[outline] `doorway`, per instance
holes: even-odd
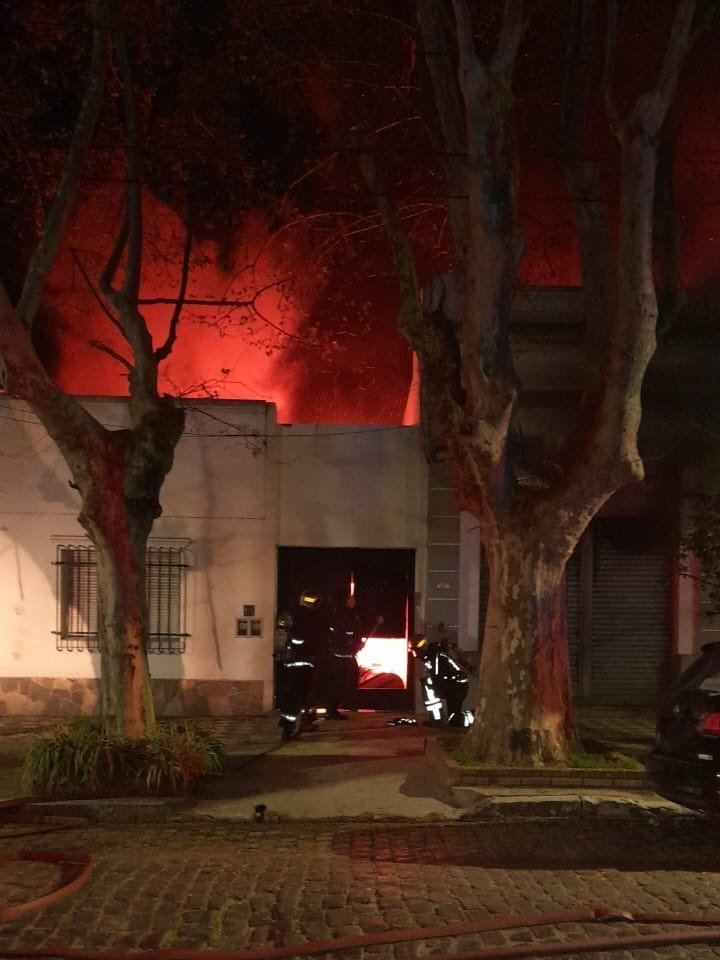
[[[412,660],[408,652],[408,640],[413,634],[415,563],[414,550],[385,548],[334,548],[278,547],[277,612],[291,611],[302,591],[315,591],[321,599],[322,609],[329,610],[340,594],[354,592],[358,609],[365,625],[365,645],[357,657],[360,671],[357,701],[359,708],[406,711],[414,706]],[[376,625],[378,615],[384,622]]]

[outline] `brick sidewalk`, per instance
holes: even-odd
[[[34,846],[91,850],[95,866],[87,887],[72,899],[35,916],[0,929],[0,957],[3,945],[39,946],[51,943],[99,948],[237,948],[288,943],[371,932],[392,927],[436,924],[498,915],[604,905],[635,911],[718,911],[719,858],[716,853],[720,830],[698,822],[682,825],[594,824],[560,823],[420,825],[198,824],[96,828],[32,840]],[[585,930],[582,924],[556,929],[516,930],[351,951],[350,959],[426,956],[434,950],[467,950],[486,945],[630,932],[627,926],[612,924]],[[0,891],[12,901],[43,892],[55,881],[49,868],[37,866],[2,871]],[[706,946],[643,952],[644,959],[720,957],[720,950]],[[0,847],[14,849],[25,841],[0,841]]]

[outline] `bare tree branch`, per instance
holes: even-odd
[[[29,403],[45,428],[61,449],[72,467],[105,432],[101,424],[90,415],[75,398],[66,394],[58,388],[39,359],[32,342],[30,329],[20,322],[7,294],[4,284],[0,280],[0,355],[2,359],[2,382],[4,389],[14,397]],[[74,433],[74,424],[79,424],[83,427],[78,437]]]
[[[416,271],[414,255],[406,232],[395,206],[391,201],[378,169],[374,155],[370,152],[359,151],[358,158],[361,171],[371,193],[377,204],[390,245],[398,274],[401,296],[401,302],[399,322],[400,329],[420,355],[432,348],[428,338],[429,331],[423,321],[420,283]]]
[[[418,15],[424,43],[426,60],[432,85],[436,108],[446,150],[452,155],[447,157],[445,165],[450,195],[462,198],[466,193],[465,170],[466,145],[464,111],[452,56],[448,44],[442,17],[441,5],[434,0],[418,0]],[[454,199],[449,202],[448,209],[457,256],[461,256],[467,237],[467,206],[466,201]]]
[[[31,258],[20,298],[16,308],[16,314],[21,323],[28,327],[32,326],[41,302],[45,281],[60,244],[65,224],[76,198],[82,174],[90,149],[103,99],[106,64],[106,28],[101,16],[104,11],[102,0],[93,0],[91,7],[93,34],[89,73],[84,94],[61,177],[47,216],[41,239]]]
[[[507,0],[499,42],[497,47],[490,61],[490,70],[494,73],[505,73],[512,72],[519,48],[528,24],[528,19],[525,14],[525,7],[524,0]]]
[[[101,341],[92,338],[89,342],[93,348],[105,353],[125,367],[128,371],[132,370],[132,365],[130,361],[112,348],[107,344]]]
[[[709,4],[702,16],[700,16],[690,38],[690,47],[693,47],[699,40],[710,28],[718,13],[717,3],[711,6]]]
[[[618,38],[618,13],[617,0],[607,0],[607,18],[603,84],[603,96],[607,118],[613,131],[617,134],[622,126],[622,120],[614,91],[614,87],[616,67]]]
[[[486,67],[480,59],[475,48],[471,16],[467,0],[453,0],[459,57],[459,75],[465,111],[466,140],[468,152],[469,169],[471,218],[473,218],[473,191],[473,175],[487,171],[490,161],[487,98],[488,90],[488,80]],[[481,217],[484,221],[484,210]]]
[[[108,0],[112,5],[111,33],[120,83],[126,143],[126,181],[124,221],[101,279],[103,291],[117,311],[124,335],[131,347],[134,363],[130,378],[130,409],[134,423],[147,412],[147,404],[157,405],[157,363],[149,330],[138,306],[141,276],[142,240],[142,196],[139,153],[140,148],[131,69],[124,29],[116,0]],[[117,290],[111,286],[124,250],[125,266],[122,284]]]
[[[107,317],[120,333],[124,334],[123,329],[117,318],[112,312],[103,298],[98,292],[94,284],[79,255],[80,251],[76,248],[70,247],[71,256],[94,298]]]
[[[120,81],[126,144],[127,179],[125,200],[127,224],[127,247],[125,271],[120,293],[124,300],[128,303],[136,301],[139,294],[142,251],[142,199],[139,150],[140,150],[131,68],[124,31],[119,21],[119,11],[114,8],[113,41]]]
[[[180,283],[177,299],[170,322],[166,340],[155,352],[156,361],[160,362],[170,355],[177,337],[177,329],[185,303],[189,274],[190,258],[192,246],[192,233],[190,225],[190,218],[188,210],[185,238],[183,248]]]
[[[465,428],[464,394],[461,383],[461,350],[456,322],[458,304],[446,302],[457,298],[457,274],[437,279],[422,292],[416,269],[414,255],[406,229],[379,172],[373,152],[358,152],[361,170],[370,191],[375,198],[390,245],[400,286],[401,302],[398,324],[401,331],[407,337],[417,356],[423,395],[428,397],[427,406],[426,440],[431,448],[436,440],[459,435]],[[482,429],[478,422],[474,427]]]
[[[584,407],[575,432],[566,445],[561,481],[547,499],[554,499],[558,509],[570,499],[584,499],[585,509],[580,515],[567,514],[571,538],[579,534],[589,519],[613,492],[631,479],[642,479],[645,470],[637,446],[642,409],[641,390],[646,370],[655,350],[658,309],[653,272],[653,211],[658,158],[658,136],[676,88],[679,71],[688,49],[696,0],[679,0],[658,86],[639,96],[624,120],[617,122],[617,112],[610,102],[609,115],[615,114],[614,128],[621,147],[621,190],[616,265],[617,293],[606,350],[602,359],[602,389],[595,403]],[[609,34],[616,33],[617,5],[609,3]],[[606,92],[614,52],[606,59],[604,81]],[[616,38],[611,38],[613,51]]]
[[[470,12],[467,0],[453,0],[459,60],[459,81],[464,103],[467,146],[468,237],[465,247],[465,294],[461,323],[461,344],[462,382],[466,393],[470,419],[477,422],[483,417],[483,394],[488,385],[484,367],[493,365],[497,329],[495,312],[487,301],[494,299],[498,257],[492,257],[493,262],[485,263],[495,238],[488,230],[487,187],[493,177],[489,141],[488,77],[486,67],[477,55]],[[488,278],[479,275],[487,269]]]
[[[517,281],[517,272],[522,246],[517,220],[517,149],[513,121],[512,68],[524,25],[522,0],[508,0],[498,45],[503,48],[496,71],[490,72],[477,53],[470,10],[467,0],[453,0],[459,58],[460,87],[464,98],[468,156],[467,178],[469,233],[464,266],[465,297],[462,321],[463,365],[463,384],[468,400],[468,415],[474,420],[485,419],[500,424],[507,424],[507,406],[504,399],[496,406],[502,394],[512,404],[509,382],[514,380],[509,340],[510,297]],[[506,382],[500,391],[488,390],[489,379],[497,375]],[[498,69],[504,63],[507,70]]]
[[[108,299],[112,301],[117,292],[113,285],[115,278],[127,240],[128,234],[128,220],[126,212],[123,216],[123,221],[115,239],[112,250],[109,256],[105,267],[101,272],[99,280],[100,288],[103,293]]]
[[[661,133],[658,147],[657,176],[654,203],[654,246],[658,266],[657,279],[658,313],[657,332],[660,339],[675,325],[686,303],[686,296],[683,288],[680,267],[680,230],[674,186],[675,155],[680,113],[677,107],[671,107]]]
[[[696,5],[696,0],[680,0],[676,14],[657,86],[657,96],[650,99],[657,105],[653,113],[655,124],[654,132],[648,125],[649,132],[657,136],[665,120],[669,106],[675,95],[683,61],[692,44]],[[639,98],[638,105],[643,104],[643,98]]]
[[[585,402],[596,395],[601,386],[601,373],[596,360],[606,346],[607,337],[615,303],[615,268],[608,205],[596,164],[581,159],[583,135],[591,104],[594,44],[597,24],[597,5],[595,0],[575,0],[571,10],[567,57],[563,86],[561,127],[560,131],[561,157],[568,193],[572,199],[577,230],[581,267],[586,336],[586,373],[583,393]]]

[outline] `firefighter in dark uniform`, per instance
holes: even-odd
[[[278,651],[278,694],[277,699],[280,715],[281,738],[287,741],[304,730],[313,729],[317,664],[322,634],[322,616],[319,609],[320,603],[317,594],[307,591],[301,594],[298,606],[290,618],[286,616],[284,648]]]
[[[327,691],[328,719],[337,720],[347,719],[339,711],[339,707],[354,708],[356,701],[359,669],[356,657],[364,645],[362,623],[356,607],[356,597],[342,594],[330,616],[327,631]]]
[[[430,641],[422,635],[414,641],[412,651],[414,656],[422,662],[426,671],[420,682],[425,706],[433,721],[440,722],[443,718],[443,699],[446,704],[446,718],[448,726],[469,727],[474,719],[472,712],[463,708],[463,703],[469,688],[468,673],[451,653],[447,640]]]

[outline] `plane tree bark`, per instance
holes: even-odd
[[[490,54],[477,45],[469,0],[452,0],[452,18],[436,0],[417,0],[420,29],[446,160],[448,212],[454,243],[454,270],[421,288],[411,245],[372,148],[361,152],[361,167],[377,202],[395,259],[403,300],[399,323],[418,356],[425,407],[440,429],[457,469],[460,505],[476,517],[489,566],[489,600],[479,673],[476,721],[469,736],[475,753],[483,761],[535,764],[564,761],[574,730],[564,610],[564,568],[589,521],[615,491],[644,474],[637,443],[643,377],[655,349],[658,309],[652,271],[653,209],[659,141],[684,60],[700,27],[695,0],[679,0],[656,85],[621,110],[614,92],[618,3],[608,0],[603,85],[605,111],[619,147],[620,187],[617,239],[613,239],[608,205],[596,167],[582,158],[582,137],[590,96],[596,9],[595,0],[580,0],[573,5],[561,136],[565,177],[574,206],[581,265],[590,360],[576,424],[550,462],[531,475],[520,470],[513,453],[515,415],[521,386],[514,368],[510,337],[510,311],[523,244],[517,213],[520,169],[515,136],[513,77],[518,52],[528,30],[528,10],[523,0],[502,3],[499,39]]]
[[[138,305],[142,256],[141,176],[138,134],[129,59],[118,10],[113,0],[92,0],[92,45],[87,81],[66,161],[38,243],[30,261],[19,300],[13,305],[0,282],[0,348],[4,388],[9,395],[28,403],[57,445],[67,463],[81,501],[79,519],[95,549],[98,567],[98,635],[101,658],[102,711],[109,730],[139,739],[155,725],[147,661],[148,616],[145,579],[147,541],[155,519],[161,514],[160,490],[173,462],[174,449],[184,429],[184,411],[170,398],[158,393],[158,366],[171,352],[181,313],[190,257],[190,235],[186,239],[180,292],[165,342],[156,348]],[[108,429],[86,410],[79,401],[57,387],[34,348],[31,329],[41,305],[45,281],[57,253],[93,141],[102,108],[111,59],[118,78],[126,141],[127,179],[124,222],[100,280],[109,320],[122,338],[120,351],[100,341],[94,345],[115,357],[127,370],[129,386],[127,429]]]

